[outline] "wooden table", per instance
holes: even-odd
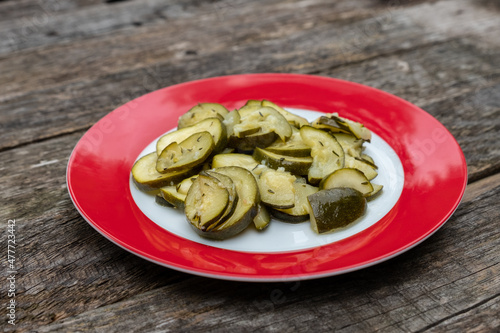
[[[497,0],[372,1],[280,0],[257,1],[231,0],[109,1],[97,0],[0,1],[0,170],[3,267],[2,291],[8,289],[14,281],[15,298],[2,293],[2,326],[6,332],[68,332],[259,331],[282,332],[298,331],[353,332],[477,332],[498,331],[500,324],[500,141],[500,6]],[[469,185],[457,211],[437,233],[412,250],[379,265],[338,276],[295,283],[249,283],[224,281],[188,275],[145,261],[111,243],[87,224],[75,209],[68,194],[65,179],[67,160],[74,146],[90,126],[119,105],[151,91],[185,81],[222,75],[265,72],[304,73],[351,80],[390,92],[423,108],[446,126],[460,143],[468,164]],[[7,250],[10,221],[15,220],[15,280],[8,280]],[[7,307],[12,298],[16,301],[15,326],[8,324]]]

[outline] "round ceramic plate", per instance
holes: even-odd
[[[395,96],[360,84],[324,77],[288,74],[249,74],[213,78],[185,83],[165,88],[140,97],[118,108],[97,122],[79,141],[70,158],[67,171],[67,180],[70,196],[82,216],[99,232],[114,243],[143,258],[176,270],[214,278],[244,281],[285,281],[318,278],[348,272],[384,261],[417,245],[441,227],[456,209],[464,193],[467,179],[465,158],[455,139],[436,119],[417,107]],[[289,110],[312,120],[322,112],[337,112],[342,116],[362,123],[374,133],[373,141],[366,145],[366,152],[373,157],[379,168],[379,176],[372,181],[385,187],[380,196],[369,202],[367,213],[360,221],[341,231],[320,236],[311,231],[308,222],[293,225],[274,220],[263,233],[250,228],[234,238],[223,241],[214,241],[201,238],[191,230],[181,212],[154,204],[154,197],[135,189],[129,172],[136,159],[154,149],[155,141],[164,133],[175,128],[178,117],[196,104],[202,102],[221,103],[231,110],[240,107],[249,99],[268,99]]]

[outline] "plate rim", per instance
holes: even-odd
[[[358,83],[330,77],[302,74],[268,73],[242,74],[219,76],[185,82],[165,87],[145,94],[119,107],[102,117],[89,129],[80,138],[71,152],[66,169],[66,183],[69,195],[73,204],[81,215],[93,228],[110,241],[124,249],[142,258],[165,267],[186,273],[212,278],[236,281],[261,282],[292,281],[320,278],[342,274],[369,267],[393,258],[417,246],[436,232],[445,224],[454,213],[460,204],[463,198],[468,178],[466,161],[460,146],[448,129],[435,118],[424,110],[413,104],[399,97],[378,89]],[[75,190],[72,185],[71,180],[73,163],[80,143],[86,135],[107,117],[120,108],[132,102],[152,95],[160,91],[164,91],[173,87],[180,88],[198,83],[209,83],[215,80],[237,78],[251,79],[258,78],[305,78],[316,80],[334,81],[338,84],[348,84],[366,90],[375,91],[376,94],[382,94],[421,112],[441,126],[447,132],[447,137],[452,139],[460,153],[461,165],[464,170],[462,186],[451,209],[441,221],[412,241],[384,254],[361,263],[357,263],[338,269],[326,270],[319,272],[305,272],[289,274],[269,275],[248,275],[244,274],[219,272],[215,273],[189,266],[169,264],[155,258],[149,254],[129,244],[125,244],[114,235],[89,219],[77,200]],[[398,201],[397,205],[403,196],[405,189],[405,185]],[[405,176],[407,172],[403,164]]]

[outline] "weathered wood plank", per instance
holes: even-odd
[[[156,62],[170,60],[178,63],[180,58],[184,58],[186,52],[196,54],[195,59],[202,58],[208,54],[228,51],[249,44],[260,45],[268,40],[280,40],[298,34],[310,32],[316,26],[323,30],[340,26],[347,20],[353,20],[352,15],[361,19],[368,15],[366,11],[358,12],[355,7],[337,11],[335,6],[324,4],[318,6],[318,1],[306,2],[301,11],[286,11],[286,2],[276,0],[272,2],[264,2],[261,7],[237,2],[225,6],[233,13],[217,10],[217,6],[213,7],[180,6],[167,6],[162,0],[150,8],[139,3],[130,3],[140,8],[122,9],[123,15],[131,22],[138,19],[151,24],[133,28],[122,28],[118,33],[98,35],[93,38],[80,40],[67,37],[70,42],[16,53],[16,57],[7,57],[0,60],[0,68],[3,68],[3,74],[0,78],[0,87],[4,95],[61,84],[61,83],[97,77],[101,75],[141,67],[150,66]],[[109,9],[100,14],[99,8],[93,7],[97,15],[106,15],[112,18],[103,19],[103,24],[121,26],[120,13]],[[93,13],[83,12],[80,19],[88,26],[86,30],[100,30],[100,21],[87,23],[88,16],[94,17]],[[19,75],[29,68],[29,75],[25,76]],[[362,32],[357,30],[355,37],[359,39]],[[326,11],[331,17],[324,18]],[[311,24],[311,19],[316,19],[315,23]]]
[[[103,0],[38,0],[18,0],[14,1],[0,1],[0,24],[7,23],[13,25],[19,25],[20,18],[25,24],[31,24],[35,25],[45,22],[49,16],[65,12],[73,11],[76,9],[97,4],[101,4]]]
[[[194,277],[154,265],[125,252],[98,234],[78,215],[67,194],[64,176],[68,156],[79,135],[74,133],[0,153],[0,200],[4,203],[0,215],[1,220],[16,219],[18,242],[18,315],[18,328],[31,328],[56,322],[55,326],[48,326],[44,331],[75,330],[78,326],[95,329],[114,326],[116,331],[133,324],[133,318],[144,317],[145,321],[137,322],[131,328],[153,330],[158,324],[176,330],[216,330],[220,322],[227,326],[227,330],[257,328],[268,325],[272,317],[288,318],[267,327],[274,330],[298,328],[305,329],[319,313],[331,312],[330,318],[341,318],[325,327],[353,331],[366,330],[370,327],[407,331],[433,324],[481,301],[498,291],[500,279],[497,249],[500,244],[498,225],[500,211],[497,197],[500,192],[500,174],[469,185],[465,199],[448,223],[434,236],[407,254],[376,267],[341,277],[334,277],[314,282],[257,285],[216,281]],[[76,316],[86,311],[90,312],[60,323],[60,319]],[[0,241],[5,241],[6,234],[0,234]]]
[[[424,1],[401,2],[360,0],[344,2],[273,0],[251,5],[242,0],[206,1],[130,1],[109,5],[91,0],[71,0],[52,14],[45,25],[16,42],[20,51],[0,56],[0,143],[0,219],[16,219],[17,251],[18,325],[7,329],[23,332],[112,331],[303,331],[307,330],[350,332],[493,331],[498,328],[500,279],[499,234],[500,155],[496,138],[500,128],[498,6],[495,1]],[[220,281],[195,277],[157,266],[124,251],[98,234],[79,216],[67,194],[64,177],[68,156],[84,130],[118,105],[147,92],[170,84],[216,75],[265,71],[310,73],[338,77],[364,83],[394,93],[424,108],[447,126],[460,142],[468,161],[470,182],[461,206],[444,227],[424,243],[397,258],[371,268],[336,277],[294,283],[252,284]],[[0,37],[20,30],[37,14],[36,0],[0,2]],[[6,233],[0,233],[0,242],[5,245]],[[17,2],[24,13],[12,8]]]
[[[432,328],[463,327],[459,322],[467,321],[466,325],[472,329],[483,327],[495,327],[499,313],[498,306],[486,308],[486,304],[497,304],[500,285],[500,263],[497,251],[500,241],[498,226],[500,211],[497,198],[500,193],[500,174],[469,185],[467,191],[478,196],[469,195],[446,225],[424,243],[397,258],[370,268],[344,275],[313,281],[301,281],[292,283],[254,284],[221,281],[195,277],[191,280],[157,288],[110,305],[94,309],[89,306],[87,312],[38,328],[38,332],[62,332],[70,330],[106,330],[113,333],[127,330],[152,332],[156,331],[223,332],[246,331],[298,331],[313,328],[317,331],[362,332],[380,331],[389,332],[416,332]],[[45,311],[59,312],[64,305],[65,297],[58,297],[58,303],[45,304]],[[79,295],[85,295],[85,285],[68,286],[69,290],[79,288]],[[466,319],[465,313],[478,312],[476,316]],[[103,298],[109,296],[108,291],[103,290]],[[492,183],[496,186],[484,186]]]
[[[93,40],[76,47],[74,53],[65,47],[40,52],[37,57],[40,61],[35,71],[29,71],[29,76],[19,75],[28,66],[25,62],[34,62],[33,55],[6,58],[5,68],[10,68],[2,77],[5,81],[4,94],[0,99],[3,131],[0,135],[1,149],[88,127],[128,97],[132,98],[154,89],[180,82],[203,77],[246,72],[279,72],[330,73],[335,76],[338,66],[395,52],[391,59],[397,61],[397,54],[407,52],[405,48],[410,48],[410,60],[419,61],[412,48],[419,49],[424,44],[439,38],[405,21],[404,15],[398,20],[394,14],[381,25],[376,25],[381,29],[379,37],[368,36],[357,24],[368,26],[384,19],[384,12],[377,17],[338,26],[334,23],[305,29],[286,30],[278,36],[263,32],[268,30],[265,24],[260,28],[265,37],[254,38],[244,35],[236,38],[242,44],[229,52],[223,47],[228,41],[220,40],[216,49],[208,51],[202,38],[198,37],[194,48],[184,45],[180,49],[153,53],[142,59],[137,58],[137,50],[120,51],[105,62],[105,66],[89,53],[101,52],[109,54],[104,44],[120,45],[107,39],[100,40],[92,47]],[[432,91],[436,96],[460,92],[454,85],[465,86],[468,81],[472,86],[480,80],[486,81],[497,72],[493,67],[498,60],[498,52],[477,50],[470,46],[457,44],[456,53],[449,49],[444,55],[458,61],[461,67],[446,63],[435,52],[433,57],[440,66],[434,66],[428,61],[422,71],[416,63],[409,74],[404,60],[398,63],[399,73],[387,67],[389,73],[378,70],[377,61],[369,63],[371,67],[360,67],[368,73],[363,73],[350,67],[340,72],[339,76],[400,93],[411,101],[415,95],[421,94],[423,100],[431,97],[425,94]],[[159,34],[152,36],[141,33],[136,38],[147,38],[143,45],[157,47]],[[408,91],[399,90],[394,83],[403,77],[411,77],[414,81],[406,81],[404,86]],[[309,19],[294,18],[293,22],[299,22],[298,28],[307,23]],[[329,28],[337,27],[340,34],[329,37]],[[281,47],[283,38],[290,38],[292,46]],[[401,41],[416,36],[416,41],[405,44]],[[376,84],[379,76],[384,77],[384,84]],[[9,89],[20,90],[12,96],[8,94]],[[264,50],[259,46],[263,41],[268,45]],[[107,59],[104,54],[96,54],[103,59]],[[441,91],[436,89],[445,87],[448,91]],[[481,56],[470,54],[479,51]],[[200,53],[190,54],[190,49]],[[61,58],[61,53],[71,54]],[[428,88],[422,94],[421,87]],[[447,76],[452,76],[451,81],[447,81]],[[434,75],[437,70],[441,78]],[[393,34],[401,34],[397,39]]]
[[[188,275],[167,269],[138,258],[106,240],[84,221],[72,205],[65,183],[65,171],[68,158],[73,146],[81,134],[74,134],[5,152],[1,154],[0,171],[1,169],[0,183],[2,208],[0,214],[2,221],[16,220],[16,279],[17,323],[16,328],[29,327],[33,328],[82,311],[117,302],[140,292],[149,290],[181,280],[190,279]],[[6,233],[1,233],[0,242],[6,244]]]
[[[435,116],[457,137],[468,160],[471,179],[477,179],[497,170],[498,153],[496,149],[499,113],[496,91],[500,77],[496,64],[500,61],[500,53],[491,53],[475,47],[468,40],[453,40],[448,43],[433,45],[372,60],[340,67],[325,73],[326,75],[359,82],[390,92],[417,104]],[[221,60],[221,55],[205,58],[206,66],[201,68],[184,66],[173,67],[166,64],[159,64],[150,70],[140,69],[111,75],[92,81],[81,82],[54,89],[48,89],[0,103],[0,111],[5,129],[0,135],[0,147],[4,150],[17,145],[87,128],[117,106],[161,86],[202,76],[216,61],[221,63],[215,67],[229,71],[233,64],[229,56]],[[477,133],[484,133],[480,140]]]
[[[499,330],[500,326],[500,299],[497,294],[491,297],[488,301],[482,302],[478,305],[464,311],[460,315],[454,316],[428,328],[425,331],[430,333],[435,332],[451,332],[455,331],[468,332],[495,332]]]
[[[335,8],[340,14],[332,13],[334,17],[342,17],[343,13],[348,10],[352,15],[366,15],[369,10],[380,9],[386,7],[379,3],[361,0],[336,4],[332,3],[328,4],[318,0],[310,1],[293,1],[289,0],[257,1],[251,4],[241,0],[224,0],[210,1],[196,0],[170,1],[148,0],[147,2],[141,1],[129,1],[118,3],[97,5],[61,14],[47,6],[46,10],[30,19],[25,18],[12,22],[0,23],[0,54],[28,49],[65,42],[91,38],[105,34],[116,36],[123,34],[137,33],[134,28],[143,29],[154,25],[161,26],[160,31],[164,29],[168,36],[170,30],[168,26],[181,24],[185,27],[201,24],[205,29],[215,26],[220,27],[222,22],[227,28],[226,32],[233,33],[231,27],[238,21],[233,21],[236,17],[241,23],[240,28],[244,28],[250,16],[255,16],[251,21],[258,20],[265,21],[269,17],[283,15],[290,17],[290,6],[304,10],[298,12],[307,17],[311,15],[308,11],[318,6],[329,9]],[[282,24],[287,25],[286,20],[281,19]],[[158,31],[157,27],[152,29],[151,33]],[[258,34],[251,33],[255,38]],[[186,22],[187,17],[190,21]]]
[[[497,135],[500,131],[500,113],[499,86],[500,71],[496,64],[500,63],[500,52],[487,51],[481,55],[481,51],[469,41],[457,40],[448,43],[418,49],[413,51],[364,62],[360,64],[345,66],[329,72],[330,75],[366,84],[389,92],[413,102],[431,114],[446,126],[458,141],[464,152],[468,165],[469,181],[473,181],[499,171],[500,151],[498,150]]]
[[[467,161],[468,168],[469,182],[472,182],[478,179],[500,171],[500,151],[497,137],[500,130],[500,84],[496,84],[482,89],[478,87],[478,89],[470,93],[450,99],[428,105],[426,109],[443,123],[448,124],[448,128],[455,137],[463,150]],[[453,114],[448,110],[454,110]]]

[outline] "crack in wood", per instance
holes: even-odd
[[[453,318],[471,311],[478,307],[495,299],[498,297],[500,297],[500,293],[498,293],[472,305],[472,306],[468,307],[441,319],[418,330],[414,332],[417,333],[422,333],[431,329]]]

